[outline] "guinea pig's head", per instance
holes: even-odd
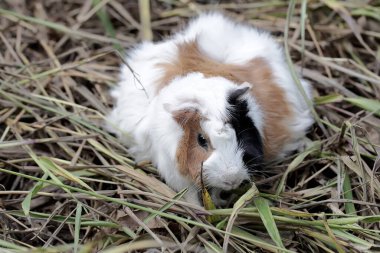
[[[245,180],[250,180],[250,174],[257,169],[262,164],[263,154],[263,150],[261,136],[250,115],[249,108],[249,102],[247,94],[249,87],[243,86],[241,87],[237,86],[233,89],[228,89],[225,102],[223,108],[218,108],[222,116],[216,116],[208,111],[207,104],[196,100],[186,101],[176,108],[167,108],[175,122],[182,128],[182,134],[177,146],[176,155],[176,159],[177,167],[182,175],[186,176],[199,185],[202,176],[203,182],[209,187],[214,187],[226,190],[230,190],[236,188]]]

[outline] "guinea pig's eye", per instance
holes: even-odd
[[[206,149],[208,148],[208,143],[207,141],[202,134],[199,133],[197,138],[198,144],[202,147]]]

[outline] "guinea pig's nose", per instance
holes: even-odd
[[[231,192],[225,191],[221,191],[220,194],[220,198],[223,200],[227,200],[230,196],[231,198]]]

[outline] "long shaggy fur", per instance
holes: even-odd
[[[299,147],[306,130],[313,122],[306,104],[293,81],[283,57],[282,49],[269,34],[231,20],[220,14],[213,13],[202,15],[192,21],[186,29],[168,39],[158,43],[144,42],[129,52],[126,58],[128,66],[122,66],[119,83],[111,92],[116,104],[108,117],[109,128],[122,140],[136,160],[151,160],[167,183],[176,190],[191,187],[187,197],[190,201],[198,203],[195,177],[183,171],[188,171],[178,159],[180,144],[186,130],[174,117],[180,111],[194,110],[201,115],[200,130],[208,138],[207,155],[194,155],[195,163],[192,173],[196,172],[203,163],[205,181],[210,186],[227,190],[237,187],[244,180],[249,178],[248,166],[244,160],[254,160],[259,154],[267,159],[276,159]],[[242,125],[231,123],[231,106],[228,100],[229,95],[241,88],[248,87],[234,103],[241,108],[245,107],[244,112],[233,111],[234,117],[240,113],[245,113],[239,117],[247,121]],[[254,127],[254,134],[236,133],[237,125]],[[191,148],[200,154],[203,152],[193,139]],[[312,92],[307,82],[301,81],[309,97]],[[192,46],[197,53],[189,52]],[[248,156],[246,146],[252,151]],[[190,136],[198,136],[197,132]],[[239,129],[245,131],[250,129]]]

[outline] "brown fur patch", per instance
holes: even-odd
[[[201,165],[211,154],[213,150],[210,144],[207,151],[199,145],[197,139],[199,133],[203,133],[200,124],[201,119],[201,115],[196,111],[188,110],[180,110],[172,113],[173,117],[182,128],[184,132],[181,140],[177,149],[176,156],[179,169],[182,175],[190,177],[193,181],[197,181],[200,174]],[[210,143],[207,136],[204,133],[203,135],[208,141]]]
[[[158,64],[165,72],[158,82],[157,92],[164,87],[177,76],[182,76],[194,72],[198,72],[202,73],[207,77],[220,76],[239,84],[246,82],[253,84],[251,93],[263,110],[264,122],[264,139],[263,137],[265,159],[270,159],[275,158],[290,137],[290,131],[287,125],[292,117],[292,111],[285,97],[284,91],[278,86],[274,80],[270,66],[264,58],[254,58],[244,65],[225,64],[210,58],[200,51],[196,42],[189,42],[178,45],[178,57],[174,62]]]

